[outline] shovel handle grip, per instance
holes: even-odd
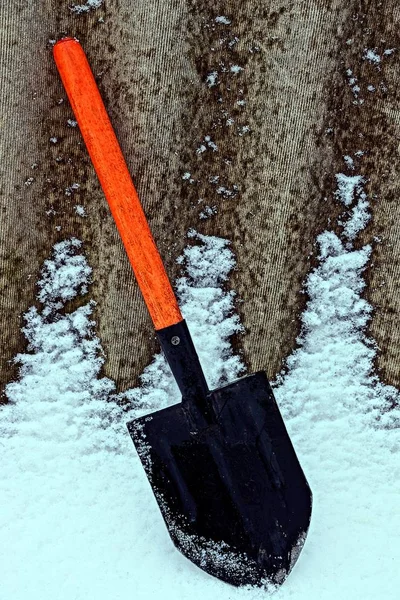
[[[137,280],[156,330],[176,324],[183,319],[174,293],[153,238],[121,150],[84,51],[78,41],[72,38],[63,38],[53,47],[53,55],[66,92],[92,162],[109,205]]]

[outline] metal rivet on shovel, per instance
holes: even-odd
[[[128,428],[151,485],[172,540],[181,552],[206,572],[234,585],[262,585],[266,582],[282,583],[290,572],[303,546],[310,522],[312,498],[311,492],[290,440],[265,373],[258,372],[213,390],[209,390],[187,326],[183,318],[150,231],[141,205],[85,55],[78,41],[65,37],[54,46],[54,57],[78,124],[106,197],[154,324],[159,341],[182,394],[182,402],[130,422]]]

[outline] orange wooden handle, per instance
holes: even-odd
[[[154,241],[119,145],[85,54],[78,41],[71,38],[64,38],[55,44],[53,51],[55,61],[82,135],[118,229],[137,280],[156,329],[161,329],[179,322],[183,319],[178,304]]]

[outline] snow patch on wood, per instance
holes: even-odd
[[[71,11],[77,14],[82,14],[87,13],[92,10],[94,10],[100,8],[103,3],[103,0],[87,0],[85,4],[79,5],[74,5],[70,7]]]

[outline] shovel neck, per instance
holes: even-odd
[[[195,403],[198,409],[205,413],[208,411],[207,404],[207,395],[209,391],[205,377],[187,325],[185,319],[178,323],[155,331],[165,356],[180,390],[182,394],[182,399],[183,403],[189,402]]]

